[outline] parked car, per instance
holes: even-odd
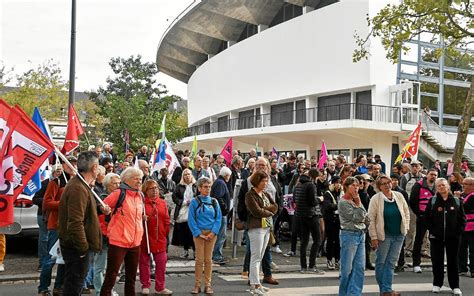
[[[39,232],[39,227],[37,221],[37,215],[38,207],[32,203],[32,196],[20,194],[14,203],[14,221],[20,224],[22,228],[21,232],[15,236],[20,236],[37,237]]]

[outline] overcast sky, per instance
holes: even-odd
[[[108,62],[111,57],[127,57],[138,54],[142,55],[144,61],[155,62],[158,44],[163,33],[172,21],[193,1],[189,0],[77,0],[76,47],[76,91],[85,91],[97,88],[101,85],[105,85],[105,79],[112,74]],[[70,29],[71,0],[0,0],[0,61],[8,67],[15,67],[14,73],[19,74],[51,58],[60,64],[64,80],[69,78]],[[186,99],[186,84],[163,74],[158,74],[158,81],[166,85],[170,92]]]

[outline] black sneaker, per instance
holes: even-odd
[[[405,271],[405,267],[403,266],[396,266],[394,270],[396,273],[404,272]]]

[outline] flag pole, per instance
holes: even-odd
[[[82,176],[72,164],[67,160],[66,156],[64,156],[56,146],[55,148],[55,152],[74,173],[78,176],[80,180],[84,182],[91,191],[94,196],[101,206],[105,208],[107,206],[92,188],[90,188],[89,184],[86,182]]]

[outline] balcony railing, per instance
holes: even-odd
[[[407,116],[402,116],[400,107],[385,106],[365,104],[348,103],[343,104],[287,111],[270,113],[253,116],[236,118],[225,120],[219,120],[215,122],[208,122],[204,124],[193,126],[188,128],[188,136],[198,135],[219,132],[257,128],[286,125],[316,122],[322,122],[338,120],[363,120],[376,122],[395,123],[400,123],[403,117],[404,124]]]

